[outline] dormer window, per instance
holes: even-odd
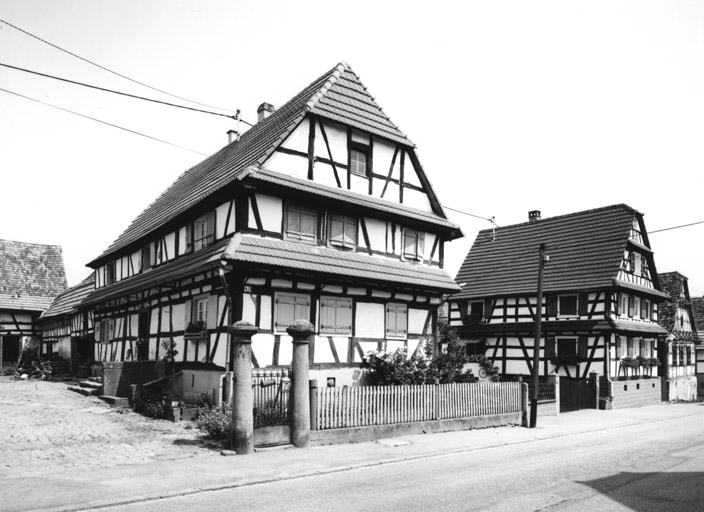
[[[150,269],[152,265],[151,260],[151,244],[150,244],[142,248],[141,257],[142,273]]]
[[[109,285],[115,283],[116,279],[115,268],[115,262],[109,262],[105,267],[105,279],[106,285]]]
[[[370,176],[370,162],[371,148],[369,135],[353,130],[351,134],[349,146],[349,165],[351,173],[360,176]]]

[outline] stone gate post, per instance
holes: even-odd
[[[295,447],[304,448],[310,446],[310,406],[309,383],[309,347],[310,339],[314,332],[313,324],[305,320],[297,320],[287,328],[287,333],[292,337],[293,349],[292,374],[292,442]]]
[[[239,321],[227,329],[231,336],[232,350],[233,357],[232,361],[233,377],[232,402],[232,424],[231,447],[238,455],[251,454],[254,450],[253,423],[253,401],[251,355],[252,336],[258,332],[258,327],[244,321]]]

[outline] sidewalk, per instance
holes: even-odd
[[[665,404],[645,408],[608,411],[587,410],[550,417],[539,417],[536,428],[509,427],[402,437],[365,443],[314,447],[306,449],[287,448],[261,450],[252,455],[225,457],[214,451],[187,458],[98,469],[89,473],[46,475],[40,481],[9,478],[0,483],[0,507],[6,511],[37,510],[63,511],[88,509],[100,505],[117,504],[169,496],[178,496],[205,490],[214,490],[342,471],[351,469],[425,458],[451,453],[470,451],[605,430],[651,422],[667,421],[686,416],[704,415],[704,404]],[[27,496],[27,487],[32,486],[36,491]]]

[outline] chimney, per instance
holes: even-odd
[[[239,139],[239,132],[235,130],[232,129],[227,131],[228,139],[228,145],[235,141]]]
[[[258,118],[258,122],[260,122],[266,118],[270,115],[275,111],[275,107],[268,103],[264,102],[259,106],[257,110]]]
[[[541,219],[541,214],[540,210],[533,210],[528,212],[529,223],[532,223],[537,221]]]

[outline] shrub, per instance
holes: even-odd
[[[229,439],[232,427],[232,410],[230,404],[223,404],[222,406],[209,408],[203,407],[199,409],[194,421],[198,429],[206,433],[210,437],[214,439]]]

